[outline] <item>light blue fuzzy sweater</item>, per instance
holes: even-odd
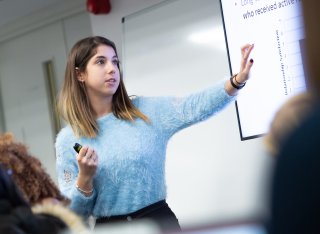
[[[71,199],[70,207],[77,213],[84,216],[92,215],[96,217],[127,214],[166,198],[165,165],[166,150],[169,139],[178,131],[191,125],[204,120],[219,111],[235,98],[226,93],[224,86],[224,81],[216,86],[184,98],[170,97],[138,97],[133,100],[134,105],[150,118],[151,124],[146,123],[140,119],[131,122],[118,119],[111,113],[98,119],[100,132],[96,138],[76,138],[70,126],[65,127],[57,136],[56,143],[57,162],[56,164],[59,186],[62,192]],[[75,142],[94,148],[99,158],[99,164],[94,180],[94,191],[92,196],[86,197],[79,192],[75,186],[78,169],[75,152],[73,146]]]

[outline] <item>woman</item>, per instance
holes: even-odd
[[[85,216],[94,215],[97,219],[97,223],[105,223],[113,221],[149,218],[158,223],[163,230],[180,230],[178,221],[165,201],[166,195],[165,175],[164,173],[166,146],[170,137],[180,130],[208,118],[232,101],[239,90],[245,86],[253,60],[247,60],[254,45],[245,45],[242,49],[241,69],[238,74],[212,88],[185,98],[164,97],[148,98],[143,97],[129,98],[122,79],[115,44],[106,38],[96,36],[85,38],[76,43],[69,54],[63,87],[59,99],[59,109],[62,116],[69,124],[58,135],[56,141],[57,163],[57,171],[61,190],[72,200],[71,208],[78,213]],[[84,146],[76,156],[72,146],[77,142]]]

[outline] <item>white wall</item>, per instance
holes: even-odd
[[[120,57],[122,53],[122,24],[121,22],[122,18],[138,11],[154,5],[166,1],[164,0],[110,0],[112,8],[110,13],[106,15],[90,15],[91,21],[92,30],[94,35],[99,35],[104,36],[110,39],[116,43],[118,51]]]
[[[59,77],[62,73],[57,62],[65,62],[64,48],[63,39],[63,35],[60,24],[56,23],[46,27],[7,42],[1,45],[1,57],[0,61],[1,75],[1,90],[3,103],[3,107],[7,130],[14,133],[17,140],[25,143],[31,148],[32,153],[39,157],[46,167],[48,172],[55,177],[55,170],[52,166],[55,162],[53,143],[54,141],[54,135],[50,120],[50,112],[43,67],[43,63],[48,60],[53,60],[55,67],[55,71]]]
[[[84,11],[84,7],[75,13],[72,9],[69,16],[65,11],[58,19],[56,14],[53,20],[43,19],[43,21],[48,20],[47,25],[40,25],[36,28],[29,24],[29,30],[17,35],[13,35],[0,43],[0,74],[1,84],[0,91],[2,103],[3,121],[0,116],[0,122],[4,122],[3,130],[11,132],[15,135],[16,140],[22,142],[28,146],[31,154],[39,158],[49,174],[56,181],[54,144],[55,140],[55,133],[50,114],[53,107],[49,101],[49,94],[46,85],[43,63],[49,60],[53,62],[57,92],[60,88],[63,80],[67,54],[72,45],[78,40],[86,36],[92,35],[90,21],[88,13]]]
[[[265,155],[261,138],[241,142],[239,133],[235,107],[233,104],[210,120],[182,131],[173,137],[168,147],[167,166],[168,202],[178,217],[183,227],[237,219],[247,219],[258,218],[266,213],[265,200],[266,190],[265,173],[269,168],[271,161],[269,157]],[[229,75],[228,62],[225,48],[217,52],[208,47],[198,48],[198,50],[187,53],[183,44],[186,38],[175,38],[175,30],[182,30],[181,27],[193,27],[192,23],[184,20],[184,16],[188,18],[188,14],[185,10],[188,4],[192,4],[192,14],[205,17],[214,24],[221,24],[221,18],[215,18],[216,14],[220,14],[218,1],[210,0],[193,1],[189,0],[174,1],[164,14],[159,16],[156,11],[157,7],[153,7],[135,15],[150,15],[150,19],[141,17],[140,21],[145,23],[145,27],[130,28],[131,32],[131,43],[138,46],[130,49],[136,50],[129,60],[122,58],[125,65],[125,80],[129,94],[146,95],[183,95],[204,88]],[[103,35],[115,41],[120,51],[124,49],[121,45],[129,39],[121,29],[121,19],[138,11],[161,2],[158,8],[166,5],[165,1],[154,1],[130,0],[112,1],[112,10],[110,14],[102,16],[91,15],[92,30],[95,35]],[[172,21],[172,26],[158,32],[165,25],[163,21],[174,20],[175,15],[181,20],[179,25]],[[218,31],[218,41],[224,41],[223,31]],[[173,6],[180,2],[184,7]],[[131,23],[129,16],[128,20],[127,24]],[[200,60],[196,62],[192,63],[192,60]],[[142,46],[144,42],[150,43]],[[153,42],[155,47],[150,46]],[[181,24],[185,21],[186,25]]]

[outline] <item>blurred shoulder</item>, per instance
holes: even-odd
[[[319,157],[317,157],[319,150],[318,150],[320,126],[320,105],[317,105],[313,110],[297,129],[295,129],[286,142],[283,147],[281,154],[286,155],[290,158],[293,158],[295,154],[299,160],[304,160],[311,157],[316,156],[317,160],[320,159]],[[308,155],[307,157],[303,157],[303,155]]]
[[[60,229],[68,228],[66,229],[72,232],[70,233],[83,233],[81,234],[89,233],[88,229],[83,221],[80,216],[79,216],[68,208],[58,203],[57,204],[49,203],[41,203],[43,204],[38,204],[32,207],[32,210],[34,214],[39,215],[45,215],[48,220],[51,220],[51,223],[55,224]],[[56,222],[52,222],[55,218]]]

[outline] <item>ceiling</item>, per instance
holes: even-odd
[[[17,20],[22,17],[29,15],[42,10],[42,9],[47,8],[61,2],[66,1],[64,0],[0,0],[0,27],[13,22]]]

